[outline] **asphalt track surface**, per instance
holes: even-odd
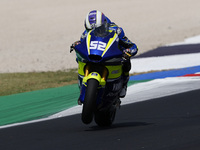
[[[1,129],[0,132],[0,150],[50,150],[83,149],[92,150],[131,149],[138,150],[142,149],[155,150],[200,150],[200,108],[199,110],[200,103],[199,99],[200,95],[200,89],[188,92],[142,102],[122,106],[120,110],[118,110],[114,124],[110,127],[106,128],[99,128],[94,122],[89,125],[84,125],[80,119],[80,114],[76,115],[52,120],[25,125]]]
[[[122,106],[120,110],[117,111],[116,118],[113,125],[111,127],[103,128],[98,127],[94,122],[89,125],[84,125],[81,121],[81,115],[79,114],[62,118],[29,124],[0,129],[0,150],[64,150],[69,149],[106,150],[116,150],[121,149],[125,150],[129,149],[134,150],[141,150],[145,149],[150,150],[200,150],[200,97],[200,89],[193,91],[145,101]],[[161,53],[162,50],[158,49],[138,57],[162,56],[165,52],[169,52],[169,50],[165,50]],[[187,49],[189,48],[191,53],[200,52],[195,50],[200,46],[198,45],[189,46],[186,50],[181,50],[181,53],[188,53]],[[177,51],[171,49],[170,55],[177,52]],[[178,47],[178,48],[182,49],[186,46]]]

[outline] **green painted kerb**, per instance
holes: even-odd
[[[28,121],[45,117],[61,111],[69,108],[70,107],[77,105],[77,100],[80,92],[77,84],[56,88],[51,88],[43,90],[36,91],[6,96],[1,96],[0,99],[0,126],[19,122]]]
[[[145,82],[152,81],[150,80],[131,80],[128,82],[128,86],[130,86],[134,84]]]

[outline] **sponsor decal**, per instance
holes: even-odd
[[[120,35],[122,31],[121,30],[119,27],[117,30],[117,34]]]
[[[98,74],[97,73],[93,73],[90,75],[94,76],[98,76]]]
[[[121,71],[119,70],[114,70],[110,73],[113,74],[117,74]]]

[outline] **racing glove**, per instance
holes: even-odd
[[[123,54],[122,58],[125,60],[129,60],[132,55],[132,51],[128,48],[128,49],[123,50]]]
[[[77,41],[73,43],[70,47],[70,53],[74,50],[75,46],[79,45],[81,42],[79,41]]]
[[[133,56],[137,54],[138,50],[138,48],[135,44],[131,47],[123,50],[123,57],[122,57],[124,60],[128,60],[129,59]]]

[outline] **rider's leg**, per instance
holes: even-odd
[[[119,98],[124,98],[126,95],[127,88],[127,84],[129,80],[129,72],[131,68],[131,64],[130,60],[127,60],[127,61],[123,63],[123,87],[121,91],[119,96],[121,97]]]

